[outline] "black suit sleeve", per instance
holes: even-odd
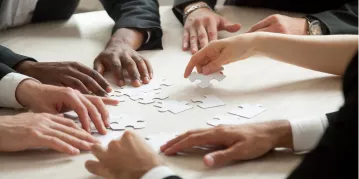
[[[342,7],[338,9],[326,11],[315,14],[308,15],[308,16],[315,18],[319,20],[326,25],[327,31],[328,29],[328,34],[358,34],[358,1],[353,1],[346,4]]]
[[[183,17],[184,13],[183,12],[186,6],[192,3],[199,2],[204,2],[208,5],[213,9],[214,9],[217,2],[217,0],[175,0],[174,3],[174,5],[172,9],[173,12],[179,21],[183,24]]]
[[[331,179],[339,179],[346,178],[344,179],[358,178],[358,56],[356,55],[349,66],[345,75],[343,88],[345,101],[344,105],[337,114],[337,116],[328,128],[316,148],[306,156],[302,162],[287,179],[316,179],[320,178]]]
[[[0,45],[0,63],[1,63],[9,67],[10,68],[14,68],[18,63],[22,61],[27,60],[35,61],[35,60],[29,57],[28,57],[21,55],[15,53],[9,49],[5,47]]]
[[[163,34],[160,23],[159,6],[158,2],[155,0],[101,0],[102,3],[107,12],[115,22],[115,25],[113,29],[113,33],[120,28],[132,28],[141,30],[146,31],[150,31],[151,37],[148,43],[142,45],[139,50],[158,49],[162,49],[162,36]]]
[[[165,179],[183,179],[181,177],[177,176],[172,176],[164,178]]]
[[[0,80],[9,73],[14,72],[15,72],[13,69],[2,63],[0,63]]]

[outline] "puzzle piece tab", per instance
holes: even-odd
[[[204,109],[207,108],[211,108],[215,107],[224,106],[225,104],[222,100],[217,97],[213,95],[205,95],[203,99],[203,97],[197,98],[193,98],[192,101],[195,102],[201,102],[201,104],[198,104],[198,106]]]
[[[188,77],[191,82],[198,80],[202,81],[196,85],[200,87],[201,88],[206,88],[211,86],[213,85],[209,82],[212,80],[222,81],[226,76],[220,72],[213,73],[208,75],[199,74],[195,72],[192,72],[190,76]]]
[[[167,87],[172,85],[174,84],[165,79],[158,79],[160,80],[154,79],[148,84],[144,84],[139,87],[128,86],[120,87],[122,88],[115,91],[115,92],[121,95],[133,96],[138,95],[142,93],[147,93],[151,91],[162,89],[167,86]]]
[[[231,115],[218,115],[211,120],[206,121],[208,122],[206,123],[212,126],[225,125],[237,125],[241,124],[246,123],[245,119],[241,118],[237,116]]]
[[[228,113],[235,115],[247,118],[251,118],[267,110],[267,109],[263,107],[263,106],[259,104],[255,105],[245,104],[241,104],[243,105],[239,105],[239,108],[234,109]]]
[[[194,107],[190,105],[189,104],[187,101],[166,100],[164,101],[160,101],[158,102],[153,106],[161,108],[158,110],[161,112],[166,112],[168,111],[173,113],[176,114],[190,109]]]

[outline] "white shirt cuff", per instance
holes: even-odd
[[[149,41],[151,37],[151,32],[150,31],[146,31],[147,33],[147,38],[145,42],[146,45]]]
[[[171,169],[165,166],[158,166],[154,168],[149,171],[144,175],[140,178],[143,179],[163,179],[170,176],[174,176],[175,174]]]
[[[4,76],[0,81],[0,105],[1,107],[14,108],[22,108],[24,107],[20,104],[18,102],[16,98],[16,90],[19,84],[24,80],[28,79],[32,79],[32,78],[21,74],[12,72]]]
[[[309,151],[315,148],[325,131],[328,126],[328,120],[326,116],[322,116],[317,116],[302,118],[293,119],[289,120],[291,126],[293,139],[293,143],[294,151],[297,152]]]

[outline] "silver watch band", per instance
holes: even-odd
[[[196,10],[203,8],[206,8],[212,11],[214,10],[209,6],[206,4],[196,4],[198,5],[194,5],[189,8],[189,9],[184,12],[183,21],[184,23],[185,21],[189,14],[190,14]]]

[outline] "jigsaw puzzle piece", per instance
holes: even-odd
[[[177,136],[177,134],[173,133],[165,133],[161,132],[161,133],[150,135],[149,135],[145,138],[147,142],[153,149],[155,151],[158,153],[161,153],[160,148],[163,145]]]
[[[219,71],[208,75],[200,74],[196,72],[192,72],[190,76],[188,77],[191,82],[193,82],[197,80],[201,80],[200,81],[197,85],[198,86],[201,88],[206,88],[212,86],[212,83],[209,82],[214,79],[218,81],[222,81],[226,76]]]
[[[247,121],[244,120],[244,119],[237,116],[231,115],[218,115],[211,120],[206,121],[208,122],[206,123],[212,126],[225,125],[237,125],[246,123]]]
[[[146,121],[142,119],[127,115],[118,115],[116,116],[111,116],[110,119],[110,126],[112,130],[124,130],[129,127],[131,127],[135,129],[140,129],[145,128],[146,125]]]
[[[140,104],[147,104],[154,103],[156,98],[157,99],[163,100],[169,97],[168,95],[164,93],[160,93],[159,91],[154,91],[156,92],[143,93],[136,95],[130,96],[131,99],[135,101],[137,101],[137,99]]]
[[[192,99],[193,102],[200,102],[203,104],[198,104],[198,106],[204,109],[206,108],[210,108],[222,106],[226,105],[222,100],[217,97],[213,95],[205,95],[203,99],[203,97],[195,98]]]
[[[187,101],[166,100],[165,101],[161,101],[157,102],[154,106],[160,108],[159,111],[162,112],[166,112],[168,111],[173,113],[176,114],[190,109],[194,107],[190,105],[189,104]]]
[[[263,107],[263,106],[259,104],[255,105],[245,104],[241,104],[243,105],[239,105],[239,107],[229,112],[231,114],[247,118],[251,118],[267,110],[267,109]]]
[[[120,95],[134,96],[143,93],[147,93],[151,91],[158,90],[159,90],[165,87],[165,86],[167,87],[173,85],[173,83],[168,80],[164,79],[154,79],[148,84],[144,84],[139,87],[127,86],[121,87],[121,89],[117,90],[116,91],[116,92],[122,94]]]

